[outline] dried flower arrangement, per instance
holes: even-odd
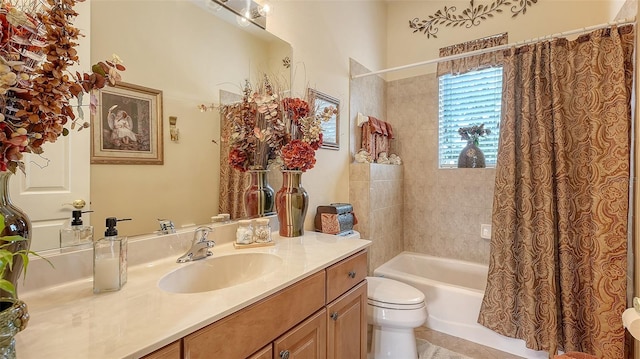
[[[477,146],[479,143],[479,138],[490,134],[492,132],[488,129],[484,129],[484,122],[483,124],[459,128],[458,132],[462,140],[466,140],[469,143],[473,143]]]
[[[322,145],[322,122],[327,122],[338,110],[329,106],[321,111],[314,111],[306,100],[299,98],[283,98],[281,101],[266,75],[256,91],[252,91],[247,81],[245,86],[243,102],[226,107],[226,117],[232,124],[232,133],[229,140],[231,148],[229,155],[229,162],[233,168],[241,171],[254,170],[265,170],[269,166],[269,162],[278,165],[284,170],[296,170],[305,171],[314,167],[316,162],[315,151]]]
[[[120,78],[119,71],[126,70],[115,54],[112,60],[98,63],[92,66],[90,73],[71,73],[68,67],[79,63],[76,47],[81,32],[71,23],[78,14],[74,9],[75,4],[85,0],[3,0],[0,6],[0,24],[2,31],[0,42],[0,170],[15,172],[17,168],[24,169],[21,160],[23,152],[41,154],[43,142],[55,142],[59,136],[66,136],[70,132],[65,126],[70,122],[69,128],[73,129],[78,125],[80,130],[89,126],[88,122],[77,123],[84,118],[81,106],[83,93],[91,93],[90,108],[93,114],[96,110],[97,100],[93,92],[107,85],[113,86]],[[78,100],[78,118],[74,113],[71,102],[74,98]]]
[[[246,81],[244,89],[242,102],[221,107],[221,111],[230,122],[232,128],[230,138],[228,139],[230,147],[229,158],[229,164],[234,168],[242,172],[249,170],[267,170],[269,160],[275,159],[276,151],[281,147],[285,134],[280,105],[279,96],[266,77],[254,92],[251,88],[250,82]]]

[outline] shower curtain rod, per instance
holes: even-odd
[[[350,76],[353,79],[374,75],[411,68],[424,65],[434,64],[440,62],[454,60],[462,58],[481,54],[489,52],[504,50],[512,47],[524,45],[544,40],[584,33],[603,28],[615,25],[622,25],[636,22],[634,17],[611,22],[558,33],[527,40],[520,41],[513,43],[486,48],[460,54],[456,54],[406,65],[375,71]]]

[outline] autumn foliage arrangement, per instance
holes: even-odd
[[[78,14],[74,9],[75,4],[85,0],[3,0],[0,6],[0,26],[2,30],[0,41],[0,170],[15,172],[17,168],[23,168],[22,153],[27,152],[39,154],[43,153],[42,146],[45,142],[55,142],[59,136],[68,136],[69,129],[89,127],[89,122],[83,121],[82,98],[84,93],[91,94],[89,109],[95,114],[97,106],[95,91],[108,85],[113,86],[120,80],[119,71],[126,70],[116,55],[110,60],[96,63],[88,73],[72,72],[68,68],[80,62],[76,49],[78,38],[83,34],[71,23]],[[76,116],[72,103],[77,99]]]
[[[229,163],[234,168],[241,171],[254,170],[266,170],[270,164],[279,167],[283,170],[293,170],[306,171],[314,167],[316,162],[315,155],[316,150],[322,145],[322,122],[326,122],[338,111],[332,106],[317,112],[306,100],[299,98],[281,98],[270,83],[266,76],[254,91],[247,82],[245,86],[243,102],[223,107],[226,118],[231,124]]]

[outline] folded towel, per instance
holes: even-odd
[[[389,136],[388,135],[386,124],[384,121],[379,120],[373,116],[369,116],[369,126],[370,124],[371,133],[375,133],[380,134],[385,136]]]
[[[384,122],[384,123],[386,126],[387,133],[389,138],[392,139],[394,138],[392,127],[388,122]]]

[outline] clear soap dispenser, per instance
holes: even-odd
[[[92,245],[94,232],[93,226],[83,224],[82,217],[83,213],[93,212],[89,211],[74,210],[72,213],[72,218],[69,226],[60,230],[60,247],[63,248],[86,245],[87,246]]]
[[[93,293],[98,293],[114,291],[120,290],[127,281],[127,237],[118,236],[116,225],[118,221],[131,220],[129,219],[118,219],[114,217],[108,217],[106,221],[105,237],[94,242],[94,251],[93,270],[94,274],[93,287]]]

